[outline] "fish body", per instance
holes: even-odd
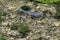
[[[36,17],[39,16],[43,16],[45,14],[42,12],[38,12],[26,11],[22,9],[20,9],[20,11],[28,14]]]

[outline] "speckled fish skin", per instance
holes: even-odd
[[[45,14],[42,12],[38,12],[26,11],[22,9],[19,10],[21,11],[28,14],[36,17],[39,16],[43,16]]]

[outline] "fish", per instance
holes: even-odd
[[[43,14],[45,13],[38,11],[40,12],[34,11],[36,12],[30,11],[26,11],[22,9],[20,9],[20,11],[29,15],[35,16],[36,17],[45,15]]]

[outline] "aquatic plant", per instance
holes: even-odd
[[[11,30],[17,30],[20,34],[22,38],[27,36],[27,33],[31,32],[30,31],[29,26],[27,24],[21,23],[15,23],[11,25],[10,24]]]
[[[24,24],[20,23],[19,28],[19,33],[20,33],[22,38],[26,37],[28,35],[26,34],[30,32],[29,26],[26,24]]]
[[[4,19],[2,16],[6,16],[6,13],[4,11],[0,11],[0,23],[5,20]]]
[[[1,35],[0,40],[7,40],[2,36]]]
[[[35,1],[43,3],[52,3],[60,1],[60,0],[33,0]]]
[[[60,10],[58,10],[55,15],[55,18],[60,19]]]

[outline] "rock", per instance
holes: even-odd
[[[10,18],[15,18],[17,16],[15,14],[11,14]]]
[[[56,26],[59,26],[60,24],[60,22],[54,22],[55,27]]]
[[[10,6],[9,5],[8,10],[13,11],[17,8],[16,7],[12,7]]]
[[[8,24],[7,20],[6,22],[2,22],[1,25],[3,25],[3,26]]]

